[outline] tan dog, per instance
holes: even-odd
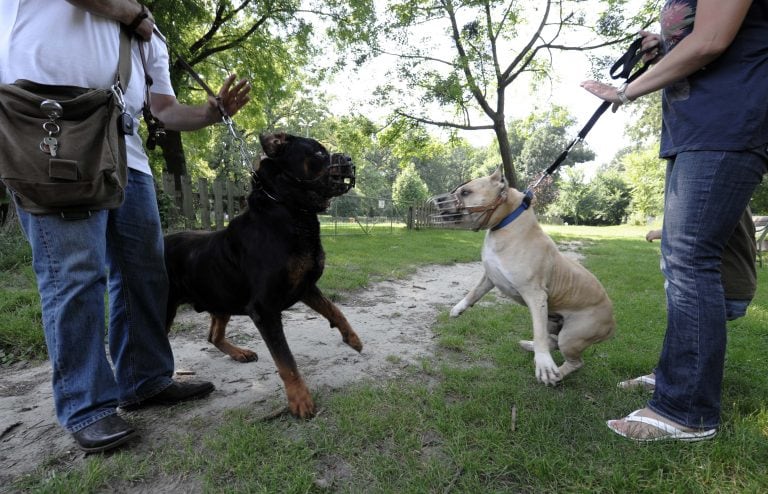
[[[482,259],[485,271],[481,280],[450,312],[451,317],[457,317],[494,287],[529,308],[533,323],[533,340],[518,342],[523,349],[534,352],[536,379],[545,384],[555,384],[583,365],[582,354],[589,345],[609,339],[615,332],[612,304],[600,282],[583,266],[561,254],[552,240],[542,230],[532,209],[528,208],[530,197],[507,185],[499,169],[492,175],[470,181],[450,193],[434,199],[441,221],[476,230],[489,228],[482,249]],[[566,361],[558,368],[550,352],[558,348]]]

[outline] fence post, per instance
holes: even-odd
[[[198,188],[200,200],[200,207],[201,225],[204,230],[211,230],[211,223],[210,208],[208,190],[208,183],[206,179],[202,177],[198,179]]]
[[[414,213],[413,206],[409,206],[408,208],[407,221],[407,229],[412,231],[413,227],[414,217]]]
[[[214,201],[214,215],[215,219],[216,229],[223,229],[224,227],[223,195],[223,189],[222,178],[220,177],[215,180],[213,185]]]
[[[227,211],[229,222],[236,215],[237,211],[234,199],[235,196],[234,191],[234,185],[232,181],[227,181],[226,187],[227,189]]]
[[[181,189],[182,213],[185,219],[185,227],[189,229],[194,229],[196,225],[195,214],[193,203],[193,196],[191,184],[191,178],[187,175],[183,175],[180,177],[181,181]]]

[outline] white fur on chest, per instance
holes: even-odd
[[[509,252],[516,247],[500,243],[504,240],[497,237],[490,232],[487,233],[482,249],[481,256],[486,274],[495,287],[506,295],[512,297],[517,303],[524,304],[517,287],[527,278],[529,278],[528,269],[520,263],[516,262],[517,256],[509,256]]]

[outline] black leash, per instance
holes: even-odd
[[[631,43],[627,50],[620,59],[615,62],[611,69],[610,73],[611,79],[626,79],[627,85],[648,70],[649,64],[644,64],[636,71],[632,73],[633,69],[641,60],[645,52],[642,48],[642,38],[638,38]],[[541,176],[529,189],[535,189],[541,182],[545,178],[552,175],[559,167],[563,163],[571,149],[579,142],[583,141],[596,122],[613,103],[605,100],[598,108],[577,135],[566,148],[544,172]]]
[[[215,99],[222,123],[225,124],[238,149],[242,162],[253,178],[258,179],[252,166],[253,154],[249,149],[241,132],[236,128],[232,119],[225,108],[220,98],[193,68],[170,44],[155,26],[153,32],[166,46],[169,52],[169,56],[175,57],[176,61],[200,86],[209,96]],[[148,126],[147,148],[154,149],[156,143],[165,136],[164,124],[153,116],[147,102],[149,98],[149,87],[153,83],[147,75],[147,96],[144,107],[144,118]],[[144,60],[143,48],[140,42],[140,48]]]
[[[224,121],[225,121],[231,117],[227,112],[218,96],[186,60],[169,44],[167,40],[159,31],[155,26],[153,34],[158,37],[166,46],[171,54],[176,58],[176,62],[199,84],[206,93],[217,101],[217,107]]]

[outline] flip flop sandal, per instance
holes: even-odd
[[[639,377],[624,381],[618,383],[617,387],[624,389],[629,389],[642,388],[648,391],[653,391],[655,387],[655,377],[652,373],[648,375],[639,376]]]
[[[656,419],[639,415],[640,410],[636,410],[622,419],[614,420],[610,420],[606,422],[607,426],[616,433],[631,440],[639,442],[647,442],[673,440],[688,442],[693,442],[705,440],[713,438],[717,432],[716,428],[690,432],[684,431],[674,426]],[[662,433],[644,437],[636,437],[633,433],[636,429],[631,427],[626,433],[620,430],[613,425],[620,420],[647,425],[656,429]]]

